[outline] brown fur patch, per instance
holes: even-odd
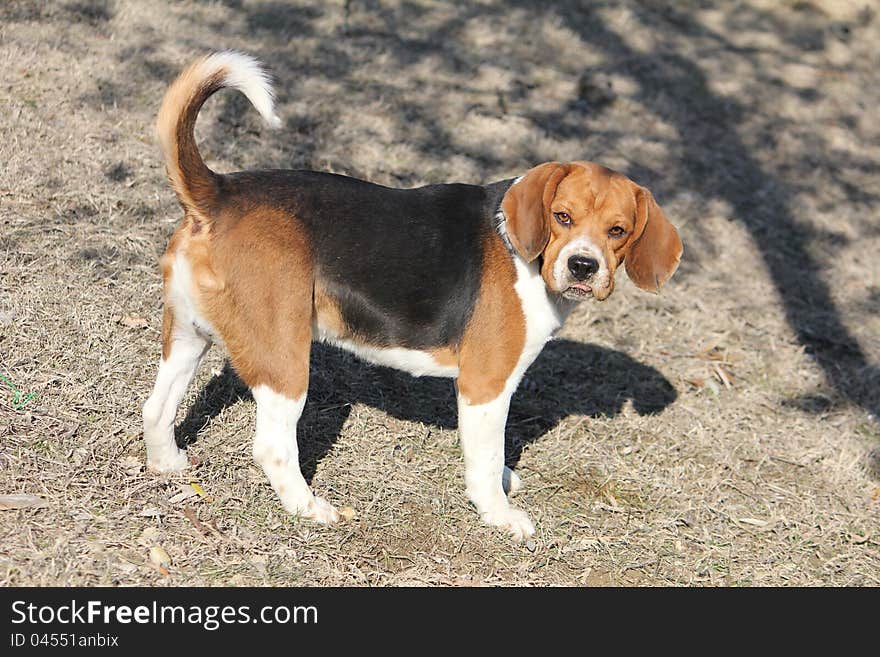
[[[459,367],[460,356],[458,347],[449,346],[430,350],[429,353],[437,364],[444,367]]]
[[[318,281],[316,281],[314,292],[313,317],[316,323],[332,335],[342,338],[350,339],[354,338],[348,326],[344,320],[335,299],[328,294]]]
[[[215,221],[213,234],[194,233],[186,225],[179,230],[169,247],[181,248],[191,268],[196,305],[227,347],[233,365],[248,387],[263,385],[291,399],[300,398],[307,390],[312,315],[313,275],[308,243],[299,223],[292,217],[278,210],[262,207],[239,213],[232,208]]]
[[[165,303],[163,307],[162,324],[162,359],[167,361],[170,355],[172,338],[174,326],[174,316],[173,309],[169,304]]]
[[[465,332],[460,351],[460,373],[457,384],[459,393],[471,404],[482,404],[493,400],[502,392],[522,353],[526,335],[525,318],[518,296],[515,291],[516,271],[509,252],[497,235],[491,235],[486,241],[481,288],[472,317]]]

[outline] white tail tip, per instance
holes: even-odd
[[[237,89],[246,96],[270,128],[277,129],[282,126],[282,121],[274,111],[274,92],[269,75],[259,61],[248,55],[234,51],[223,51],[207,56],[201,65],[203,77],[209,77],[218,71],[225,70],[224,86]]]

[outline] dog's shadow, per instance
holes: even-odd
[[[506,432],[506,461],[512,467],[516,465],[525,445],[535,441],[569,415],[612,416],[618,414],[629,399],[639,414],[655,414],[669,406],[678,395],[667,379],[654,368],[637,362],[622,352],[563,339],[551,341],[528,371],[512,401]],[[319,461],[330,451],[353,405],[362,402],[398,418],[448,429],[457,427],[455,395],[452,380],[429,377],[415,378],[397,370],[365,364],[344,351],[316,342],[312,347],[308,400],[299,425],[300,462],[304,476],[311,481]],[[227,362],[223,370],[208,382],[176,430],[178,444],[185,446],[195,442],[199,430],[224,409],[243,399],[252,399],[249,390]]]

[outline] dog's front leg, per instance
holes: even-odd
[[[519,478],[504,466],[505,428],[512,391],[506,387],[497,397],[485,403],[472,404],[460,390],[458,396],[459,432],[464,456],[466,492],[485,523],[507,530],[517,542],[534,534],[534,526],[526,513],[510,505],[505,492],[505,483],[512,492],[519,488]]]

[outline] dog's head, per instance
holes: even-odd
[[[682,252],[682,245],[676,229],[667,219],[650,192],[619,173],[590,162],[557,163],[549,162],[533,168],[511,186],[502,201],[507,233],[514,248],[529,263],[542,255],[541,274],[550,290],[570,299],[594,298],[601,301],[610,295],[614,287],[614,273],[622,261],[630,278],[640,288],[655,293],[676,272]]]

